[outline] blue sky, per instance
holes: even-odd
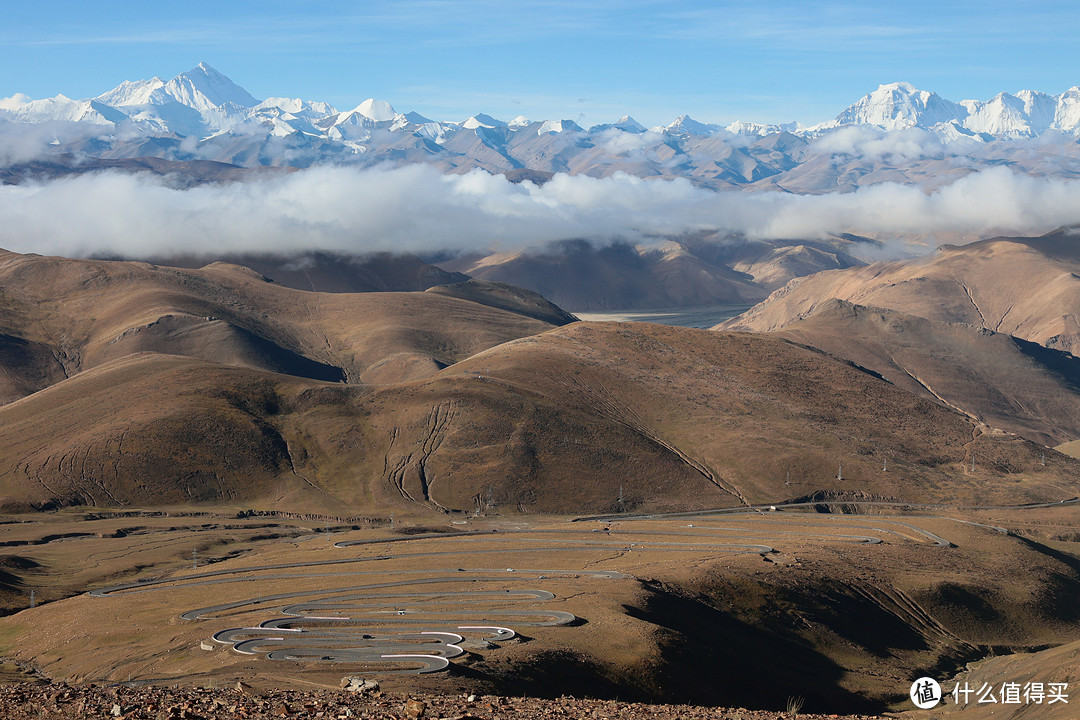
[[[280,95],[328,101],[345,110],[370,96],[390,101],[398,111],[415,110],[436,119],[459,120],[481,111],[508,120],[520,114],[534,119],[569,118],[586,125],[613,120],[628,113],[647,125],[666,123],[684,112],[701,121],[817,122],[829,118],[878,85],[902,79],[951,99],[988,99],[998,92],[1028,88],[1057,94],[1080,82],[1080,7],[1076,3],[1027,0],[991,1],[822,2],[786,0],[747,2],[504,0],[370,0],[366,2],[247,0],[7,3],[0,10],[0,98],[20,92],[39,99],[60,93],[77,98],[96,96],[126,79],[168,78],[204,60],[258,97]]]

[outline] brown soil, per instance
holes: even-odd
[[[1062,230],[1037,238],[998,238],[960,246],[945,246],[929,257],[830,271],[794,280],[744,315],[722,324],[722,328],[763,332],[781,329],[795,319],[810,314],[816,307],[834,298],[862,305],[892,309],[938,322],[963,323],[1011,335],[1050,347],[1076,353],[1080,347],[1080,278],[1075,274],[1080,267],[1070,230]]]
[[[1016,433],[1032,441],[1052,447],[1080,437],[1080,359],[1068,353],[967,324],[934,322],[893,310],[865,307],[834,299],[815,308],[809,316],[796,318],[773,334],[821,350],[875,372],[905,390],[955,408],[988,425]]]
[[[0,687],[0,714],[10,720],[61,720],[120,717],[129,720],[153,720],[179,718],[210,720],[266,720],[286,717],[373,720],[440,718],[447,720],[543,720],[550,718],[601,718],[635,720],[646,717],[661,720],[788,720],[792,713],[675,705],[655,705],[565,697],[552,700],[491,696],[449,696],[420,693],[378,693],[365,695],[331,690],[305,691],[269,690],[263,691],[203,688],[193,689],[98,687],[22,683]],[[841,716],[798,713],[806,720],[870,720],[877,715]]]
[[[422,293],[325,294],[284,289],[246,268],[220,263],[196,270],[3,254],[0,261],[0,499],[11,514],[0,526],[0,599],[11,614],[0,620],[0,655],[57,682],[231,687],[246,682],[266,695],[236,710],[282,712],[262,702],[333,703],[342,674],[380,670],[379,661],[279,660],[211,640],[219,632],[281,618],[286,599],[391,587],[458,620],[463,597],[477,595],[472,621],[518,626],[514,641],[493,642],[482,632],[444,674],[380,677],[387,702],[367,712],[397,714],[401,693],[430,693],[433,713],[510,716],[513,704],[461,705],[461,694],[546,697],[549,702],[522,701],[523,712],[651,713],[645,706],[571,705],[561,695],[782,711],[789,697],[804,697],[808,712],[877,712],[906,709],[909,682],[925,674],[948,679],[986,656],[1024,654],[1047,677],[1080,635],[1080,523],[1070,499],[1080,496],[1080,462],[993,426],[994,416],[913,394],[850,361],[776,337],[616,323],[570,323],[534,297],[480,284]],[[1048,376],[1015,358],[1016,384],[994,386],[1042,413],[1069,412]],[[1073,261],[1027,244],[1001,241],[951,253],[993,263],[1038,259],[1042,269]],[[96,711],[102,688],[18,688],[41,709]],[[221,694],[125,688],[172,715],[204,715]],[[746,514],[629,519],[624,514],[740,507]],[[395,625],[395,601],[380,599],[369,625]],[[98,597],[80,593],[129,580],[144,584]],[[745,711],[680,709],[659,712],[759,717]],[[566,624],[533,623],[546,610],[575,616]],[[1050,438],[1070,427],[1045,418],[1038,430]],[[969,302],[983,313],[995,306],[971,286]],[[221,604],[227,606],[184,620],[182,613]],[[531,614],[514,615],[522,588]],[[798,497],[812,505],[800,511],[780,504]],[[567,514],[616,514],[572,523]],[[332,695],[287,695],[305,687]],[[1035,311],[1019,298],[1012,313]]]
[[[789,697],[804,697],[807,712],[876,712],[907,709],[906,692],[913,677],[948,678],[986,655],[1036,651],[1062,641],[1080,641],[1080,617],[1072,600],[1080,590],[1080,551],[1076,541],[1053,539],[1078,529],[1075,507],[1060,508],[974,513],[945,511],[953,519],[880,515],[838,516],[799,512],[588,522],[489,516],[446,527],[473,535],[441,533],[401,534],[397,527],[259,540],[234,529],[234,539],[200,550],[199,556],[221,560],[199,570],[183,569],[193,543],[220,537],[221,532],[191,528],[115,538],[75,537],[81,521],[67,524],[64,542],[12,547],[12,597],[37,585],[48,602],[0,620],[0,653],[51,678],[76,682],[233,687],[237,680],[263,688],[335,687],[341,676],[372,668],[346,663],[286,662],[237,653],[208,639],[217,632],[281,617],[276,607],[294,600],[225,609],[200,620],[180,620],[179,615],[193,608],[297,591],[339,594],[343,588],[462,575],[437,586],[448,593],[533,588],[552,592],[555,599],[511,607],[568,611],[582,621],[565,626],[539,627],[497,615],[503,606],[479,598],[475,609],[447,608],[490,624],[516,625],[522,640],[474,646],[446,672],[421,676],[376,675],[387,692],[471,693],[554,698],[564,695],[782,710]],[[70,577],[65,593],[140,577],[164,582],[102,597],[49,595],[39,567],[58,576],[83,565],[103,570]],[[26,537],[31,523],[0,525],[0,531]],[[428,592],[431,585],[394,585],[395,593]],[[331,540],[381,541],[374,544],[333,548]],[[952,547],[939,547],[916,527],[944,537]],[[617,571],[626,577],[593,577],[595,571]],[[763,555],[745,543],[774,547]],[[298,563],[287,570],[255,568]],[[231,574],[245,582],[215,582]],[[992,529],[1009,526],[1010,536]]]
[[[0,408],[0,497],[10,510],[202,502],[333,514],[447,513],[491,507],[520,512],[609,512],[622,509],[671,510],[771,502],[815,493],[990,504],[1056,500],[1075,495],[1078,463],[906,392],[848,362],[777,339],[639,324],[575,323],[556,328],[557,313],[528,294],[480,284],[423,293],[322,294],[281,288],[246,268],[219,263],[195,271],[119,262],[66,260],[4,253],[0,267],[0,327],[13,341],[0,343],[8,393],[30,395]]]

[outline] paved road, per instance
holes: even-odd
[[[265,653],[270,660],[352,662],[383,674],[432,672],[447,668],[449,659],[460,655],[463,635],[490,643],[513,640],[517,632],[505,624],[523,627],[571,625],[579,619],[571,613],[542,607],[522,609],[506,608],[507,604],[544,602],[556,599],[552,592],[530,588],[481,589],[486,584],[505,585],[508,576],[516,582],[535,582],[562,577],[625,578],[616,571],[484,568],[446,568],[439,570],[381,570],[339,573],[269,573],[265,570],[304,568],[304,562],[220,571],[212,571],[180,577],[119,585],[92,591],[96,598],[242,582],[267,582],[363,575],[419,576],[394,581],[330,588],[324,587],[248,597],[241,600],[215,604],[183,612],[180,618],[191,621],[219,619],[220,615],[272,607],[279,616],[252,627],[235,627],[216,632],[213,639],[245,654]],[[347,560],[377,561],[463,553],[416,553]],[[418,588],[441,584],[476,585],[478,589],[423,592]],[[325,566],[321,560],[310,567]],[[391,591],[414,588],[406,592]]]
[[[1009,505],[961,505],[955,504],[849,500],[825,500],[802,502],[780,502],[697,511],[690,511],[670,513],[636,514],[616,514],[575,517],[571,522],[610,520],[654,519],[735,514],[762,513],[797,508],[812,508],[824,505],[828,506],[855,505],[869,507],[889,507],[936,510],[1013,510],[1042,509],[1080,504],[1080,496],[1057,501]]]
[[[908,522],[877,517],[828,515],[799,517],[757,513],[748,520],[756,527],[734,527],[726,521],[746,523],[748,518],[726,512],[649,516],[614,516],[611,521],[659,519],[669,517],[701,517],[707,522],[669,530],[606,528],[587,532],[570,529],[521,530],[486,533],[472,532],[337,542],[334,547],[342,550],[366,545],[396,547],[419,541],[452,537],[455,544],[478,547],[441,551],[405,552],[307,562],[285,563],[195,573],[179,577],[120,584],[90,592],[97,598],[199,587],[238,583],[296,583],[296,589],[281,593],[255,595],[184,611],[179,617],[188,621],[219,621],[235,615],[264,610],[275,615],[254,626],[230,627],[217,631],[212,639],[242,654],[262,655],[276,661],[352,663],[359,668],[349,672],[424,673],[442,670],[469,645],[513,641],[517,627],[568,626],[579,621],[574,614],[541,606],[557,599],[553,593],[532,586],[557,578],[589,577],[607,580],[626,577],[617,571],[591,570],[485,568],[399,569],[418,558],[470,558],[491,555],[517,558],[526,553],[558,554],[602,551],[693,554],[719,556],[740,553],[770,554],[776,551],[768,542],[797,537],[809,541],[881,544],[884,540],[873,532],[893,540],[949,546],[948,540]],[[333,578],[338,582],[356,578],[358,584],[334,587],[334,582],[320,583],[318,578]],[[680,536],[711,539],[697,543],[666,539]],[[387,569],[350,569],[359,564],[376,564]],[[792,530],[793,525],[808,526],[806,531]],[[375,574],[380,582],[363,582]]]

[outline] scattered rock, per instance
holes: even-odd
[[[423,717],[427,707],[427,703],[407,697],[406,696],[404,708],[407,717],[413,720],[418,720]]]
[[[340,682],[340,687],[344,690],[348,692],[366,693],[378,691],[380,687],[377,681],[357,676],[344,676]]]
[[[253,687],[246,683],[242,681],[237,681],[236,690],[240,693],[245,695],[249,695],[259,697],[260,695]]]
[[[290,690],[269,688],[256,691],[240,680],[236,689],[164,687],[148,685],[109,688],[51,683],[13,683],[0,685],[0,720],[51,720],[83,718],[134,720],[272,720],[310,718],[314,720],[488,720],[499,718],[518,720],[554,720],[572,718],[622,720],[776,720],[791,716],[773,711],[648,704],[568,698],[542,699],[521,697],[512,699],[474,694],[433,695],[424,693],[343,692],[337,689]],[[799,720],[833,720],[836,716],[799,712]],[[848,720],[870,720],[865,716],[850,716]],[[351,685],[351,677],[343,678],[343,686]]]

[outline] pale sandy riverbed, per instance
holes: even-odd
[[[708,328],[744,312],[752,305],[718,305],[681,308],[612,310],[601,312],[575,312],[574,314],[583,321],[645,322],[683,327]]]

